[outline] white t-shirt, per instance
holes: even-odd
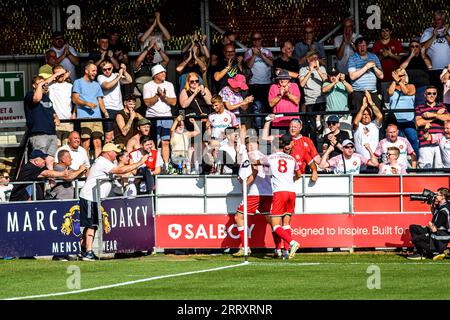
[[[350,159],[346,159],[343,155],[338,155],[328,160],[328,163],[333,170],[335,174],[359,174],[361,167],[369,162],[369,159],[357,153],[353,153]],[[345,166],[343,165],[345,161]]]
[[[272,154],[267,157],[263,157],[260,161],[261,165],[269,166],[272,173],[271,183],[273,192],[287,191],[288,192],[295,192],[295,184],[293,179],[295,174],[300,168],[296,160],[291,156],[285,153],[281,152],[277,152]]]
[[[409,154],[413,154],[414,150],[409,142],[406,138],[401,137],[397,137],[396,142],[391,142],[386,139],[381,140],[378,145],[374,153],[376,157],[382,156],[382,162],[388,163],[387,158],[387,149],[390,147],[397,147],[400,151],[400,155],[397,161],[403,166],[408,167],[408,163],[407,156]]]
[[[440,70],[447,67],[450,62],[450,46],[445,37],[444,33],[443,35],[444,28],[444,27],[438,30],[438,34],[431,46],[427,49],[427,53],[431,60],[432,64],[432,70]],[[423,43],[430,39],[433,35],[434,29],[435,28],[432,27],[425,29],[420,39],[420,42]],[[450,29],[448,33],[450,36]]]
[[[376,120],[373,121],[366,125],[365,125],[360,122],[356,131],[353,132],[354,139],[355,143],[355,151],[360,154],[367,158],[370,158],[370,154],[364,146],[365,143],[369,143],[372,151],[373,151],[377,148],[379,141],[379,129],[382,127],[377,124]]]
[[[86,181],[83,187],[80,192],[80,197],[85,199],[89,201],[98,202],[97,195],[97,179],[109,178],[109,173],[116,165],[104,157],[100,155],[93,164]],[[100,186],[100,196],[102,199],[106,198],[109,194],[112,188],[112,181],[104,180],[99,182]]]
[[[341,73],[348,74],[348,70],[347,66],[349,58],[354,54],[354,51],[349,43],[345,47],[343,56],[341,60],[337,60],[336,69]],[[343,40],[343,35],[339,35],[334,38],[334,46],[336,50],[338,50]],[[352,40],[353,42],[356,40],[357,36],[354,32],[352,36]]]
[[[71,96],[72,92],[72,83],[64,82],[60,83],[58,82],[54,82],[48,86],[49,97],[53,104],[53,107],[59,119],[70,119],[71,115],[72,107],[72,100]]]
[[[160,84],[156,84],[153,80],[146,83],[143,88],[143,98],[145,99],[154,97],[156,95],[158,87],[162,90],[166,90],[166,96],[169,98],[176,98],[176,96],[173,84],[171,82],[165,81]],[[146,117],[171,116],[172,115],[171,110],[171,106],[162,101],[159,97],[158,100],[153,106],[147,108]]]
[[[402,165],[398,163],[394,165],[386,164],[387,163],[382,163],[379,168],[379,174],[389,175],[394,174],[406,174],[406,168]],[[394,167],[397,171],[396,173],[392,172]]]
[[[317,70],[314,70],[310,76],[304,88],[305,98],[305,104],[307,105],[326,102],[326,95],[322,93],[322,85],[324,81],[321,78]],[[301,77],[304,77],[309,71],[309,67],[302,67],[299,72]],[[325,67],[321,66],[319,68],[322,73],[326,75],[327,73]]]
[[[215,138],[222,141],[225,137],[225,128],[235,127],[239,125],[236,117],[234,113],[233,113],[228,110],[224,109],[225,110],[221,114],[217,113],[212,113],[207,117],[211,125],[211,137]]]
[[[252,73],[252,77],[249,81],[249,84],[271,84],[272,69],[271,66],[266,63],[260,56],[256,56],[254,62],[252,69],[251,67]],[[249,61],[253,54],[251,47],[245,53],[244,57],[245,61]],[[273,54],[270,50],[265,48],[261,48],[261,52],[267,56],[273,58]]]
[[[164,51],[164,43],[162,37],[162,33],[156,32],[155,35],[151,36],[150,35],[144,43],[145,44],[140,44],[140,51],[142,52],[145,47],[148,46],[151,40],[154,39],[156,40],[156,44]],[[155,64],[162,62],[163,60],[159,52],[155,50],[153,62]],[[137,37],[138,40],[141,35],[143,35],[143,33],[139,33]]]
[[[88,168],[90,167],[90,163],[89,158],[85,149],[81,146],[78,147],[77,150],[73,150],[68,144],[66,144],[57,149],[56,153],[55,154],[55,159],[58,159],[58,155],[59,151],[63,150],[67,150],[70,154],[72,159],[72,163],[70,166],[71,169],[75,171],[79,169],[81,165],[83,165]]]
[[[450,138],[446,138],[445,136],[440,139],[439,146],[441,153],[441,157],[442,163],[445,168],[450,168]]]
[[[111,89],[104,89],[102,86],[103,97],[104,103],[106,108],[109,109],[119,111],[123,110],[123,106],[121,90],[120,81]],[[118,75],[118,73],[112,73],[110,77],[107,77],[103,75],[99,75],[97,78],[97,82],[101,85],[105,82],[109,82],[114,80]]]
[[[62,65],[66,71],[70,71],[70,78],[72,81],[72,83],[76,80],[77,76],[76,71],[76,67],[70,60],[67,56],[60,62],[61,67]],[[51,50],[53,50],[56,52],[56,56],[59,58],[64,52],[64,46],[60,49],[56,49],[55,47],[51,47]],[[78,57],[77,51],[71,46],[69,46],[69,51],[73,56]]]
[[[258,172],[254,179],[253,183],[249,186],[248,195],[257,196],[272,196],[271,174],[270,167],[266,166],[257,166]],[[266,156],[258,150],[253,151],[248,154],[253,154],[253,158],[258,161]]]

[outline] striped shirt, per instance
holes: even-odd
[[[445,110],[442,114],[449,114],[444,104],[441,103],[434,106],[430,106],[426,104],[417,106],[415,110],[415,115],[422,117],[425,112],[429,112],[436,113],[441,109]],[[431,123],[430,129],[428,130],[429,134],[444,134],[444,121],[435,119]],[[419,139],[420,147],[428,146],[435,144],[430,140],[423,140],[424,129],[424,125],[419,128]]]
[[[358,78],[352,81],[353,91],[363,91],[367,90],[371,92],[375,92],[376,90],[377,78],[373,69],[370,69]],[[368,52],[366,59],[362,59],[358,53],[353,54],[349,59],[348,64],[348,69],[349,73],[357,71],[361,69],[370,61],[375,62],[377,68],[381,70],[382,69],[381,64],[378,58],[375,54]]]

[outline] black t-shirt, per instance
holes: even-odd
[[[278,68],[284,69],[289,71],[298,73],[300,68],[299,65],[298,60],[291,58],[287,61],[282,60],[280,56],[273,61],[273,69],[274,71]]]
[[[224,53],[223,55],[224,46],[222,42],[223,41],[219,41],[219,42],[215,44],[211,47],[210,54],[211,55],[216,55],[219,62],[220,61],[224,60]]]
[[[231,62],[231,67],[221,80],[217,81],[216,81],[212,78],[213,82],[213,93],[217,93],[224,87],[228,84],[228,79],[233,78],[237,74],[242,74],[246,77],[246,81],[248,85],[248,78],[250,74],[249,73],[245,74],[245,73],[241,71],[238,65],[237,58],[236,58]],[[228,62],[222,59],[223,60],[220,60],[216,66],[211,68],[211,74],[214,78],[214,72],[219,72],[226,68],[228,66]],[[243,69],[247,66],[243,60],[242,64],[244,68]],[[251,70],[247,68],[250,72],[251,72]]]
[[[347,139],[350,139],[349,134],[347,131],[340,130],[340,131],[336,136],[337,143],[340,143],[342,146],[343,141]],[[329,158],[342,154],[342,151],[337,147],[335,147],[333,152],[329,155]],[[329,145],[331,145],[331,143],[329,139],[328,138],[329,135],[328,135],[323,139],[323,143],[325,143]]]
[[[31,91],[27,93],[24,99],[24,105],[25,109],[26,121],[30,136],[43,134],[50,135],[56,135],[56,129],[54,121],[54,112],[53,105],[49,97],[48,93],[44,94],[40,102],[36,103],[33,102],[33,98],[34,92]]]
[[[409,84],[413,84],[417,87],[427,86],[430,85],[430,81],[428,72],[428,68],[423,58],[419,56],[420,57],[413,57],[408,65],[406,69],[409,79]],[[408,57],[406,56],[402,58],[401,63],[403,63]]]
[[[48,169],[46,167],[40,168],[36,166],[30,162],[27,162],[24,166],[20,172],[17,180],[18,182],[25,181],[38,181],[43,179],[37,177],[44,171]],[[10,201],[26,201],[30,198],[26,190],[27,186],[32,186],[32,184],[15,184],[11,192]],[[36,199],[40,200],[44,199],[44,183],[36,183]]]

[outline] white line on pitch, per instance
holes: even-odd
[[[303,266],[336,265],[428,265],[426,266],[433,265],[447,265],[450,263],[440,262],[432,262],[434,261],[426,262],[403,262],[405,263],[397,262],[356,262],[340,262],[342,263],[336,262],[290,262],[284,261],[286,262],[258,262],[252,261],[251,264],[253,266],[275,266],[273,265],[280,266]]]
[[[148,278],[131,281],[120,283],[103,286],[96,287],[85,289],[63,292],[47,294],[36,295],[30,296],[9,298],[4,300],[18,300],[33,299],[49,297],[61,296],[66,295],[83,293],[88,292],[101,290],[124,286],[145,282],[162,279],[182,276],[203,273],[222,270],[232,268],[243,266],[249,264],[248,262],[245,262],[235,265],[228,266],[209,269],[187,272],[182,273],[159,276]]]

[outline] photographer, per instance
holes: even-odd
[[[445,258],[444,250],[445,250],[450,239],[450,205],[447,200],[449,193],[449,188],[439,188],[436,194],[430,192],[427,196],[428,198],[426,202],[430,204],[433,217],[428,226],[412,225],[409,228],[412,241],[417,251],[417,253],[408,256],[407,258],[413,260],[423,260],[427,258],[431,258],[434,260],[441,260]]]

